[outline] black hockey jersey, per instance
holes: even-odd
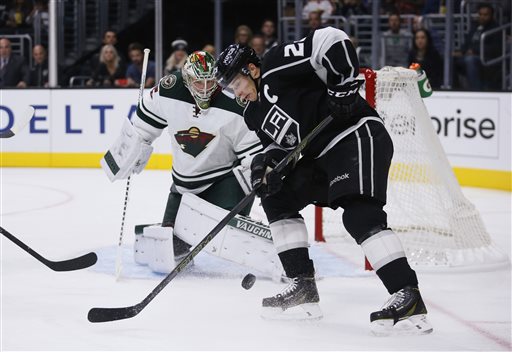
[[[257,132],[265,147],[275,142],[284,149],[291,150],[322,120],[330,114],[327,102],[327,85],[341,85],[355,80],[359,73],[359,65],[355,51],[346,33],[331,26],[315,31],[299,41],[279,45],[270,49],[263,59],[259,95],[259,102],[250,102],[244,113],[245,120],[249,128]],[[377,120],[382,122],[377,113],[362,97],[358,96],[355,112],[350,118],[336,119],[313,140],[302,154],[312,157],[320,157],[344,137],[368,120]]]

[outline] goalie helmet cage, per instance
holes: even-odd
[[[449,268],[485,269],[508,264],[509,258],[494,246],[477,209],[464,197],[435,131],[429,115],[419,93],[416,72],[405,68],[385,67],[378,71],[364,69],[360,71],[366,80],[361,92],[369,103],[376,108],[382,118],[394,144],[394,154],[388,180],[388,202],[385,208],[388,215],[388,225],[399,235],[411,265],[422,270]],[[349,239],[353,241],[342,225],[342,211],[316,207],[315,212],[315,240],[328,242]]]

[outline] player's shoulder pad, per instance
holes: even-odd
[[[209,106],[217,108],[224,110],[243,116],[243,112],[247,106],[247,102],[243,101],[239,98],[230,93],[223,91],[219,91],[213,98]]]
[[[164,97],[194,103],[193,99],[189,91],[186,87],[184,83],[181,71],[177,71],[163,77],[159,82],[158,87],[160,96]]]

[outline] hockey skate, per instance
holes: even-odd
[[[274,296],[262,299],[262,318],[270,320],[308,320],[321,319],[323,315],[319,305],[319,296],[314,277],[300,277],[289,278],[289,285],[280,293]]]
[[[427,334],[433,332],[433,328],[427,320],[427,310],[417,287],[406,286],[406,287],[393,294],[380,311],[371,313],[370,318],[370,327],[373,334],[380,336],[394,335],[397,334],[402,335]]]

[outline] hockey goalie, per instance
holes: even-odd
[[[211,55],[199,50],[188,57],[182,70],[163,77],[155,87],[143,95],[134,118],[124,123],[120,135],[101,161],[101,165],[111,181],[125,179],[134,173],[140,173],[146,165],[153,150],[152,143],[166,127],[171,137],[171,148],[173,157],[172,174],[173,181],[161,224],[136,226],[136,239],[134,247],[135,262],[147,265],[155,272],[169,273],[181,259],[190,252],[190,248],[198,243],[251,189],[249,178],[251,158],[263,150],[258,137],[246,126],[242,115],[246,105],[243,100],[228,96],[218,87],[213,72],[215,61]],[[283,270],[273,245],[269,227],[247,218],[251,206],[247,206],[204,250],[216,256],[257,269],[260,273],[278,279],[282,276]]]

